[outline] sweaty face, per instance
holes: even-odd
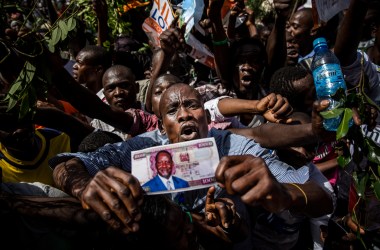
[[[161,99],[160,104],[160,113],[162,118],[163,126],[170,142],[173,143],[203,138],[207,138],[208,128],[206,112],[203,107],[203,104],[199,95],[193,88],[185,84],[176,84],[166,90]]]
[[[292,17],[289,22],[289,26],[288,30],[293,38],[295,43],[299,45],[297,46],[302,46],[303,43],[309,43],[311,40],[311,35],[310,33],[313,26],[313,22],[310,18],[306,13],[301,11],[302,12],[296,12]]]
[[[259,81],[261,73],[263,66],[263,59],[260,58],[260,50],[257,46],[251,45],[244,45],[240,52],[236,57],[236,61],[233,78],[234,84],[237,91],[244,95],[252,91],[255,86],[259,85]]]
[[[134,76],[122,70],[114,70],[116,71],[106,72],[103,78],[103,82],[104,94],[106,99],[110,106],[114,107],[122,111],[124,111],[134,106],[136,102],[136,95],[137,91],[136,90],[137,86],[136,85]]]
[[[173,162],[171,156],[166,153],[167,152],[161,152],[163,153],[159,153],[159,154],[157,157],[156,167],[159,175],[167,179],[169,179],[171,175],[173,166]]]
[[[73,77],[77,82],[81,84],[85,84],[91,82],[96,82],[98,77],[96,73],[97,68],[96,66],[91,64],[89,59],[90,55],[89,53],[85,52],[79,52],[76,58],[76,62],[73,66]]]

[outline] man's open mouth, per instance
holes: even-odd
[[[186,141],[195,139],[199,137],[199,132],[197,127],[193,124],[185,124],[187,125],[183,125],[181,129],[181,137],[183,141]]]
[[[241,78],[241,84],[246,87],[251,86],[253,81],[253,78],[251,74],[244,74]]]

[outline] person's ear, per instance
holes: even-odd
[[[312,28],[310,31],[310,36],[314,38],[317,36],[319,28]]]

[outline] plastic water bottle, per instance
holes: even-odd
[[[329,100],[330,104],[326,110],[330,110],[335,109],[340,107],[344,107],[344,104],[346,92],[346,86],[341,69],[339,60],[337,58],[334,53],[330,51],[327,45],[325,38],[318,38],[313,41],[314,51],[315,53],[313,57],[311,65],[311,69],[313,74],[314,82],[318,99],[325,99]],[[323,125],[326,130],[331,131],[336,131],[340,124],[343,116],[343,112],[342,114],[334,118],[324,119]],[[343,98],[338,99],[336,98],[334,99],[332,98],[340,88],[344,95]]]

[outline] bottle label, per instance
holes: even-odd
[[[324,64],[319,67],[313,71],[314,84],[315,84],[317,95],[319,97],[323,97],[330,96],[336,93],[336,91],[340,88],[344,88],[342,89],[346,90],[346,88],[342,72],[340,67],[339,64]]]

